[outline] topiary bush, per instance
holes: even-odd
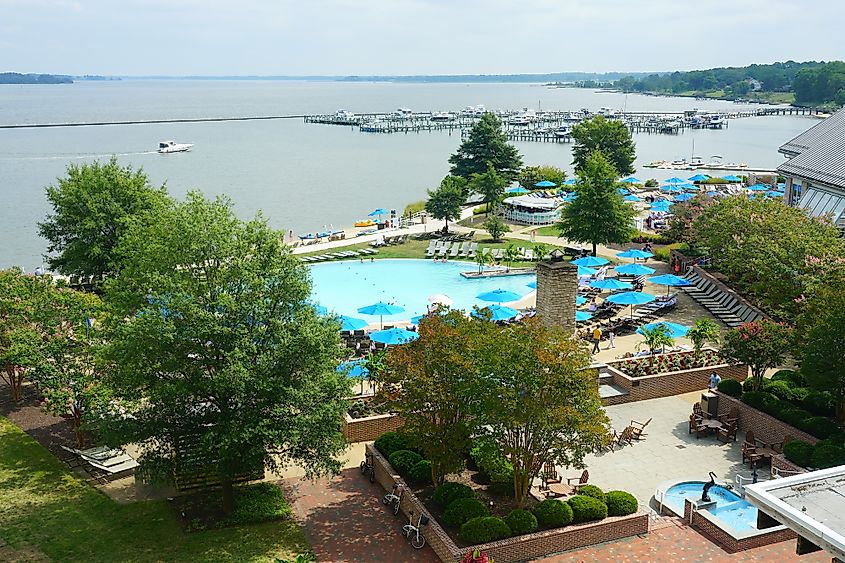
[[[745,392],[749,392],[753,390],[753,379],[752,377],[748,377],[742,384],[743,390]]]
[[[833,422],[828,417],[814,416],[806,416],[797,427],[802,430],[818,438],[823,439],[827,438],[835,433],[839,431]]]
[[[835,403],[831,395],[827,392],[811,391],[804,398],[801,402],[801,407],[814,415],[819,416],[832,417],[835,412]]]
[[[558,499],[545,499],[536,505],[532,511],[537,520],[540,527],[545,529],[564,526],[573,521],[573,512],[570,506],[566,503]]]
[[[799,440],[791,440],[784,445],[783,449],[783,453],[786,459],[802,467],[810,467],[812,462],[812,458],[815,448],[812,444]]]
[[[638,508],[638,502],[636,498],[628,492],[616,490],[617,491],[608,491],[605,496],[608,516],[624,516],[632,514],[636,512]]]
[[[811,462],[813,468],[822,469],[832,467],[839,465],[845,464],[845,449],[831,444],[823,444],[815,446]]]
[[[396,471],[403,475],[407,474],[416,464],[423,460],[422,456],[410,450],[399,450],[392,453],[389,457],[390,463]]]
[[[720,382],[717,387],[718,391],[726,394],[732,397],[741,397],[743,393],[743,384],[735,380],[729,379],[725,379]]]
[[[536,517],[529,511],[521,509],[514,509],[503,519],[510,529],[513,535],[518,535],[530,533],[536,531],[538,528],[538,522]]]
[[[414,465],[408,472],[408,478],[413,482],[417,484],[426,485],[431,484],[431,462],[423,459]]]
[[[511,536],[511,530],[501,518],[488,516],[474,518],[470,520],[461,526],[459,533],[460,538],[469,544],[481,544],[506,538]]]
[[[489,511],[486,505],[480,501],[474,498],[460,498],[449,504],[444,513],[443,520],[446,525],[455,528],[459,528],[465,523],[473,518],[489,516]]]
[[[791,402],[798,405],[809,393],[808,389],[801,387],[795,387],[787,380],[781,380],[779,381],[770,381],[763,386],[765,391],[771,393],[780,399]]]
[[[578,494],[595,498],[601,502],[605,502],[605,494],[602,489],[595,485],[588,484],[582,486],[578,488]]]
[[[475,494],[471,488],[464,484],[453,482],[445,482],[434,490],[432,499],[440,508],[445,509],[455,500],[465,498],[474,498]]]
[[[771,378],[772,381],[786,381],[791,387],[807,387],[807,382],[805,376],[799,371],[783,369],[776,372]]]
[[[404,436],[395,432],[386,432],[374,441],[374,447],[385,457],[389,459],[391,454],[397,451],[409,449],[409,445]]]
[[[603,519],[607,517],[608,509],[607,505],[603,502],[593,497],[582,495],[575,495],[567,501],[573,513],[573,523],[580,523]]]

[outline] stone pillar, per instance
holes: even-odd
[[[574,334],[575,330],[575,312],[578,283],[577,272],[577,266],[565,261],[552,259],[551,261],[542,261],[537,264],[537,285],[536,303],[537,315],[546,326],[560,326],[565,330]]]

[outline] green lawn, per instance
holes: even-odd
[[[138,562],[149,561],[272,561],[277,557],[288,558],[310,549],[298,525],[293,520],[184,534],[165,501],[150,501],[120,506],[104,494],[80,480],[44,448],[5,418],[0,417],[0,560]]]

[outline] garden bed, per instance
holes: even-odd
[[[354,411],[351,406],[349,411],[344,414],[341,424],[341,431],[347,442],[351,443],[372,441],[386,432],[395,431],[404,426],[404,419],[392,413],[376,414],[366,414],[375,407],[366,407],[362,410]],[[359,402],[366,403],[371,402],[372,396],[357,396],[350,398],[353,406]],[[366,416],[353,416],[353,414],[364,415]]]
[[[705,349],[698,355],[689,351],[630,358],[628,358],[611,364],[618,370],[631,377],[640,377],[670,373],[674,373],[720,365],[724,363],[715,350]]]
[[[184,532],[194,532],[247,524],[252,524],[283,519],[290,515],[291,510],[278,486],[270,483],[260,483],[251,485],[239,486],[234,488],[234,511],[228,515],[223,511],[221,490],[207,490],[188,495],[174,497],[170,504]]]

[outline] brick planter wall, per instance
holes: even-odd
[[[796,439],[815,444],[820,440],[772,416],[762,412],[744,403],[740,400],[720,392],[714,392],[719,396],[718,405],[718,415],[728,414],[732,408],[736,408],[739,413],[738,430],[744,432],[750,430],[754,432],[756,438],[769,443],[782,442],[785,436],[791,436]]]
[[[341,423],[341,430],[343,435],[348,443],[373,441],[386,432],[392,431],[396,431],[404,425],[404,420],[400,417],[394,414],[375,415],[357,419],[351,417],[348,413],[344,413],[344,418]]]
[[[774,469],[784,472],[779,475],[782,477],[787,477],[796,474],[805,473],[809,471],[805,468],[801,467],[785,458],[783,454],[779,454],[772,457],[771,464],[772,473],[774,474]]]
[[[625,517],[610,517],[598,522],[575,525],[523,535],[486,544],[462,548],[457,545],[425,508],[420,500],[406,488],[400,506],[401,511],[407,516],[412,509],[416,515],[422,513],[430,518],[430,522],[424,529],[425,538],[439,558],[446,563],[453,563],[469,551],[476,548],[484,551],[494,558],[497,563],[507,563],[528,560],[564,551],[606,542],[648,532],[648,513],[641,511]],[[365,449],[373,455],[376,479],[383,488],[389,491],[395,482],[406,487],[404,480],[396,473],[387,461],[372,445],[368,444]]]
[[[612,375],[614,384],[626,390],[628,394],[603,399],[605,405],[611,405],[670,396],[696,391],[707,390],[710,374],[714,372],[718,373],[722,379],[732,379],[742,382],[748,377],[748,368],[744,365],[718,364],[704,367],[637,377],[629,376],[616,367],[625,362],[622,361],[608,362],[606,373]],[[682,354],[692,354],[692,352],[682,352]]]
[[[729,553],[733,553],[798,538],[796,533],[785,526],[777,526],[751,534],[740,534],[744,537],[736,538],[716,524],[702,512],[692,510],[692,502],[686,498],[684,509],[684,520],[703,535]]]

